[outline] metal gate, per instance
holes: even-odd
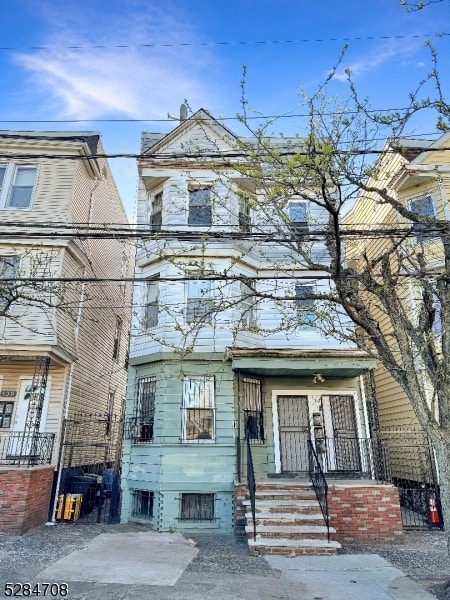
[[[308,439],[310,438],[309,423],[308,396],[278,396],[278,417],[280,444],[280,448],[281,468],[282,472],[307,472],[309,464],[308,453]]]
[[[390,482],[398,488],[401,508],[403,526],[407,528],[436,527],[443,528],[443,521],[439,489],[432,447],[427,435],[421,430],[415,429],[386,429],[373,433],[373,444],[374,448],[383,450],[379,454],[383,459],[380,464],[375,463],[378,478]]]
[[[123,418],[110,414],[91,414],[81,413],[64,421],[63,440],[60,452],[60,476],[57,494],[55,516],[56,520],[67,520],[83,522],[108,523],[117,523],[120,519],[120,481],[121,445],[123,430]]]
[[[329,397],[331,414],[333,427],[333,436],[335,463],[335,467],[336,471],[344,472],[361,471],[361,464],[358,446],[355,442],[357,439],[357,431],[356,424],[354,400],[353,396],[343,395],[330,395]]]

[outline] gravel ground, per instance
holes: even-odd
[[[64,523],[51,527],[40,527],[21,537],[0,535],[0,581],[26,581],[57,560],[76,550],[84,548],[90,540],[102,533],[146,531],[147,527],[134,524],[104,525],[73,523]],[[450,600],[450,562],[447,551],[445,533],[440,531],[411,531],[404,534],[400,540],[387,545],[347,546],[342,549],[342,553],[377,553],[422,585],[441,600]],[[194,539],[198,544],[199,552],[187,568],[186,572],[200,572],[253,575],[258,576],[273,576],[274,572],[263,558],[249,556],[245,541],[238,540],[231,534],[201,533],[203,534],[186,534],[185,537]]]

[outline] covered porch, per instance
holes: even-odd
[[[237,385],[237,404],[236,409],[238,456],[238,480],[246,475],[245,445],[247,437],[251,445],[256,478],[307,477],[309,468],[309,443],[314,449],[326,478],[375,478],[377,470],[376,462],[382,459],[374,448],[370,436],[371,426],[364,393],[359,376],[375,367],[375,360],[362,351],[350,350],[276,350],[231,348],[229,353]]]

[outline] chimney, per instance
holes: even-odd
[[[183,121],[187,119],[187,108],[186,104],[182,103],[180,107],[180,122]]]

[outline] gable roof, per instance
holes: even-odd
[[[151,156],[152,154],[161,153],[175,147],[177,141],[186,136],[196,128],[201,128],[205,131],[206,130],[213,136],[215,141],[221,141],[231,148],[233,148],[239,138],[204,109],[200,109],[186,120],[181,121],[177,127],[167,134],[143,132],[142,137],[142,145],[141,149],[142,153]]]

